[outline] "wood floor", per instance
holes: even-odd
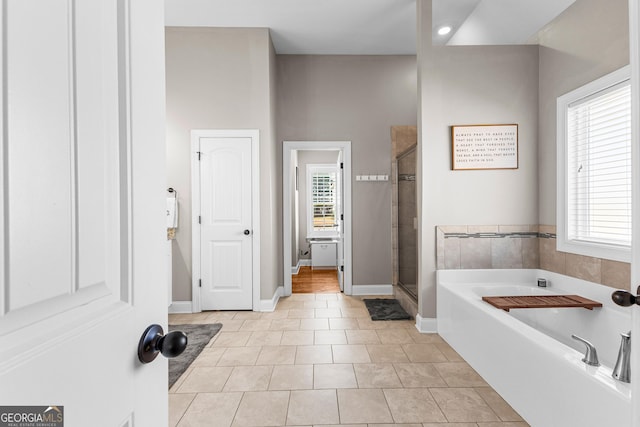
[[[340,292],[339,284],[337,276],[337,270],[333,269],[332,270],[318,269],[312,270],[311,266],[301,266],[298,274],[292,275],[292,293],[330,293]]]

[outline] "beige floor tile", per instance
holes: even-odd
[[[337,308],[316,308],[315,311],[315,318],[343,318],[342,314],[341,309]]]
[[[333,318],[329,319],[329,323],[330,329],[334,330],[345,329],[359,329],[359,325],[357,319],[353,318]]]
[[[408,334],[413,338],[414,342],[418,343],[433,344],[437,344],[444,343],[444,341],[438,334],[432,333],[421,333],[416,329],[414,324],[414,327],[407,329]]]
[[[285,299],[281,298],[277,305],[276,310],[277,311],[289,310],[294,309],[304,309],[304,301],[292,301]]]
[[[275,331],[299,330],[300,326],[300,319],[291,319],[285,318],[283,319],[275,319],[271,321],[270,330]]]
[[[262,346],[267,345],[271,346],[280,344],[283,332],[281,331],[254,331],[246,344],[248,346]]]
[[[260,319],[261,315],[261,313],[259,312],[247,311],[241,311],[236,313],[236,315],[232,318],[235,320],[255,320]]]
[[[522,417],[496,392],[491,387],[479,387],[474,389],[484,400],[502,421],[523,421]]]
[[[314,389],[327,389],[350,388],[357,388],[357,383],[352,364],[319,364],[314,366]]]
[[[530,427],[528,426],[530,425],[525,422],[490,422],[486,423],[484,422],[481,422],[477,423],[477,427]]]
[[[236,427],[248,427],[285,426],[290,392],[288,391],[265,391],[263,392],[245,392],[242,398],[232,425]]]
[[[380,321],[373,321],[368,317],[364,318],[357,318],[359,329],[368,330],[374,330],[387,329],[390,322]]]
[[[410,361],[415,363],[434,362],[447,362],[448,360],[435,344],[403,344],[402,347]]]
[[[329,319],[324,318],[322,319],[318,319],[312,318],[314,319],[300,319],[300,330],[329,330]]]
[[[310,293],[296,293],[287,298],[293,301],[299,301],[303,302],[308,301],[315,301],[316,299],[316,294]]]
[[[427,388],[409,389],[399,389],[384,389],[383,391],[394,420],[396,423],[413,423],[436,422],[444,422],[448,421],[438,406]]]
[[[314,333],[314,344],[318,345],[323,344],[347,344],[347,341],[345,333],[343,330],[316,330]]]
[[[169,427],[175,427],[178,423],[193,400],[197,394],[194,393],[186,393],[182,394],[169,394],[169,421],[168,423]]]
[[[315,296],[316,301],[337,301],[338,299],[338,295],[340,294],[334,293],[316,293]]]
[[[349,344],[380,344],[380,340],[376,331],[377,330],[346,330],[347,340]]]
[[[281,345],[312,345],[314,341],[314,331],[284,331],[280,344]]]
[[[354,368],[359,388],[393,388],[402,387],[402,383],[400,381],[392,364],[355,364]]]
[[[287,424],[301,425],[322,424],[335,424],[340,422],[337,400],[336,390],[302,390],[291,392],[287,417]]]
[[[245,320],[243,324],[240,329],[240,331],[268,331],[272,320],[259,319],[251,320]]]
[[[405,388],[428,387],[447,387],[447,384],[439,374],[433,364],[425,363],[402,363],[394,365],[396,372]]]
[[[220,320],[220,321],[233,319],[236,316],[237,312],[229,311],[208,311],[205,313],[209,313],[208,319],[216,319]]]
[[[390,412],[383,392],[379,389],[337,389],[340,417],[340,422],[346,424],[371,423],[393,423],[393,419]]]
[[[189,407],[178,425],[180,427],[230,427],[243,394],[239,392],[237,393],[199,393],[195,398]]]
[[[216,366],[218,361],[226,349],[227,348],[221,347],[212,347],[210,348],[204,348],[203,350],[194,361],[191,366]]]
[[[371,359],[369,354],[365,345],[361,345],[357,344],[351,345],[332,345],[334,363],[370,363]]]
[[[232,368],[228,367],[194,367],[178,389],[178,393],[203,392],[217,392],[222,391],[223,387],[232,371]]]
[[[273,366],[239,366],[234,368],[225,385],[222,391],[258,391],[267,390],[271,377]]]
[[[371,358],[371,361],[375,363],[405,363],[410,361],[401,347],[397,345],[385,344],[375,345],[377,344],[370,344],[366,346]]]
[[[229,347],[221,357],[218,362],[218,366],[231,366],[254,365],[261,350],[261,347]]]
[[[444,343],[436,343],[435,345],[445,356],[448,360],[448,361],[455,362],[461,362],[465,360],[454,350],[448,344],[443,342]]]
[[[286,319],[288,316],[288,310],[276,310],[278,311],[268,312],[262,312],[260,318],[263,319],[269,320]]]
[[[395,423],[397,424],[368,424],[368,427],[423,427],[423,424],[401,424]],[[448,427],[448,423],[446,426]],[[442,425],[443,427],[446,425]],[[472,426],[475,427],[477,426]]]
[[[381,343],[384,344],[403,344],[414,343],[413,339],[405,329],[381,329],[376,331]]]
[[[313,364],[332,363],[333,359],[330,345],[312,345],[310,346],[297,346],[295,364]]]
[[[244,324],[244,320],[239,320],[231,319],[229,320],[224,320],[220,322],[223,326],[222,331],[228,332],[235,331],[239,331],[240,327]]]
[[[448,362],[446,363],[436,363],[434,366],[438,372],[446,382],[449,387],[483,387],[489,385],[465,362]]]
[[[364,308],[342,308],[341,307],[342,317],[353,318],[363,318],[370,319],[370,316],[368,311]]]
[[[314,365],[282,365],[280,366],[274,366],[271,379],[269,386],[269,390],[298,390],[313,389],[313,377]]]
[[[448,420],[454,422],[474,422],[501,421],[497,416],[474,389],[470,388],[431,388],[431,393]]]
[[[319,301],[313,300],[315,301],[305,301],[304,304],[304,308],[306,309],[311,308],[315,309],[318,308],[322,308],[326,309],[327,307],[327,301]]]
[[[169,390],[169,393],[174,393],[178,392],[179,389],[182,384],[190,374],[192,370],[196,367],[192,364],[191,366],[187,367],[187,368],[174,383]]]
[[[224,347],[245,346],[252,333],[247,331],[229,332],[221,331],[214,337],[215,339],[212,344],[212,347]]]
[[[255,365],[279,365],[294,364],[296,351],[296,346],[263,346]]]
[[[314,309],[290,309],[288,314],[288,318],[295,318],[304,319],[313,318],[315,317],[315,313]]]
[[[474,423],[425,423],[424,422],[423,427],[478,427],[478,424]]]

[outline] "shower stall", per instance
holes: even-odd
[[[411,297],[417,301],[417,215],[416,192],[416,169],[417,165],[416,146],[414,146],[396,156],[396,163],[397,209],[397,284]]]

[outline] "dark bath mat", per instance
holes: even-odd
[[[215,324],[197,324],[169,325],[169,332],[178,330],[184,332],[187,336],[187,347],[183,353],[175,358],[169,359],[169,389],[186,370],[220,329],[222,328],[222,324],[217,323]]]
[[[364,302],[370,314],[372,320],[404,320],[411,319],[411,317],[402,307],[396,299],[363,299]]]

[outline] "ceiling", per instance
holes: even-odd
[[[269,28],[276,52],[280,54],[348,54],[367,55],[416,54],[416,0],[166,0],[166,26],[251,27]],[[433,0],[434,45],[521,44],[527,43],[544,26],[576,0]],[[434,32],[442,25],[450,25],[454,30],[447,36],[439,36]]]

